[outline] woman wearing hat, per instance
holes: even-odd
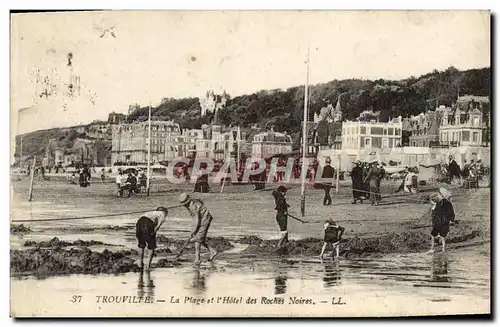
[[[364,194],[363,189],[364,188],[363,183],[363,170],[361,167],[361,163],[358,159],[355,163],[355,167],[352,169],[351,174],[352,183],[353,195],[353,204],[356,204],[358,200],[362,203],[363,203],[363,198]]]
[[[453,206],[450,201],[451,199],[451,192],[444,188],[440,188],[438,193],[432,196],[431,197],[430,201],[433,206],[431,210],[432,220],[432,224],[433,228],[431,232],[431,248],[429,253],[434,253],[434,244],[436,238],[440,238],[442,245],[442,251],[445,252],[445,239],[449,231],[450,223],[453,223],[455,220],[455,215]]]
[[[182,193],[179,198],[179,202],[188,210],[192,217],[197,219],[197,224],[195,229],[192,233],[189,241],[195,243],[195,263],[200,263],[200,248],[202,244],[206,249],[210,251],[210,257],[208,261],[212,261],[218,252],[207,244],[207,234],[211,224],[213,218],[207,208],[201,200],[197,199],[192,199],[187,193]]]

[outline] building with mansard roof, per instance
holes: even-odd
[[[148,121],[136,123],[113,125],[112,130],[112,163],[121,162],[123,163],[132,162],[143,164],[147,162],[148,158],[148,138],[149,134]],[[154,163],[162,161],[167,161],[180,156],[184,156],[184,149],[180,146],[184,143],[182,139],[180,125],[171,121],[151,121],[151,162]]]

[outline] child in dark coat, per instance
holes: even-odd
[[[277,211],[276,216],[276,220],[279,226],[281,235],[280,239],[277,245],[278,248],[282,247],[284,244],[288,242],[288,233],[287,228],[288,214],[288,210],[289,206],[286,201],[285,197],[288,189],[284,186],[278,186],[277,190],[273,191],[273,196],[275,200],[275,210]]]
[[[448,233],[450,228],[450,224],[453,224],[455,220],[455,215],[453,206],[450,201],[451,197],[451,192],[444,188],[440,188],[438,193],[434,195],[431,199],[432,209],[431,207],[432,225],[433,227],[431,233],[431,248],[429,253],[434,253],[435,239],[437,238],[441,239],[442,247],[442,251],[445,252],[445,239]]]

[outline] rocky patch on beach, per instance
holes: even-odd
[[[42,276],[44,275],[65,274],[115,274],[129,272],[136,272],[140,270],[134,259],[130,258],[131,255],[137,255],[137,251],[133,250],[119,251],[114,252],[107,250],[100,252],[94,252],[87,248],[73,248],[68,250],[60,248],[51,249],[35,248],[37,249],[19,250],[11,250],[11,274],[30,274]]]
[[[41,241],[39,242],[31,240],[26,241],[24,244],[25,247],[49,248],[58,248],[72,246],[76,246],[83,247],[99,245],[110,246],[115,246],[117,245],[108,244],[98,241],[91,240],[89,241],[77,240],[73,242],[62,241],[55,237],[48,241]]]
[[[25,234],[31,232],[31,230],[29,227],[22,224],[11,224],[10,229],[10,233],[13,234]]]
[[[430,227],[429,230],[425,229],[411,230],[401,233],[390,233],[369,237],[356,237],[342,240],[340,244],[340,255],[348,257],[351,256],[360,256],[375,255],[391,253],[400,253],[421,252],[429,249],[430,245]],[[245,255],[257,255],[261,256],[278,255],[311,256],[316,256],[320,254],[323,243],[323,240],[315,238],[309,238],[297,240],[292,240],[279,250],[276,247],[278,240],[263,240],[255,236],[241,239],[241,243],[250,245],[241,252]],[[450,231],[447,241],[448,244],[453,244],[465,242],[482,236],[482,232],[465,225],[455,228],[456,224]],[[327,251],[331,251],[330,247]]]

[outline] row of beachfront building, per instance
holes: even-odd
[[[489,119],[489,98],[476,96],[460,96],[451,107],[441,106],[418,115],[405,118],[398,117],[386,122],[378,121],[378,112],[364,111],[356,121],[343,121],[340,100],[335,106],[328,104],[315,114],[313,120],[307,123],[308,147],[308,154],[313,156],[319,152],[331,149],[337,150],[360,151],[395,148],[404,146],[417,147],[446,147],[465,146],[478,147],[489,145],[490,126]],[[242,157],[265,158],[274,155],[288,153],[301,145],[301,133],[294,138],[289,133],[263,129],[256,126],[251,127],[223,126],[215,121],[198,129],[183,129],[177,122],[152,120],[151,125],[151,163],[168,161],[178,157],[211,158],[217,160]],[[126,123],[126,115],[118,113],[111,113],[107,121],[80,127],[79,133],[86,133],[88,137],[74,143],[75,150],[70,153],[66,150],[48,146],[46,161],[56,165],[68,165],[76,161],[80,161],[95,165],[106,165],[136,163],[146,163],[148,156],[148,122]],[[224,106],[224,96],[218,97],[208,91],[206,98],[199,102],[202,109],[201,115],[218,110]],[[106,140],[111,142],[111,157],[108,150],[105,158],[99,154],[104,152],[97,149],[95,140]]]
[[[381,149],[389,149],[403,146],[403,133],[409,134],[409,141],[405,145],[415,147],[432,147],[467,146],[476,147],[488,145],[489,117],[484,115],[484,106],[489,106],[489,97],[461,96],[452,107],[441,106],[416,116],[406,118],[398,117],[386,122],[378,122],[377,112],[364,111],[356,121],[342,121],[342,111],[339,101],[335,107],[330,104],[314,115],[314,120],[308,123],[308,150],[310,155],[326,149],[348,149],[352,150]],[[201,129],[183,129],[177,123],[170,121],[153,121],[151,135],[151,158],[153,162],[168,161],[177,157],[211,158],[217,160],[225,160],[242,156],[256,158],[263,158],[292,151],[294,146],[301,143],[301,139],[294,139],[286,132],[277,132],[273,130],[263,130],[255,126],[250,128],[232,127],[224,127],[215,122],[209,125],[203,125]],[[112,133],[112,162],[146,162],[148,154],[148,121],[139,123],[114,125]]]

